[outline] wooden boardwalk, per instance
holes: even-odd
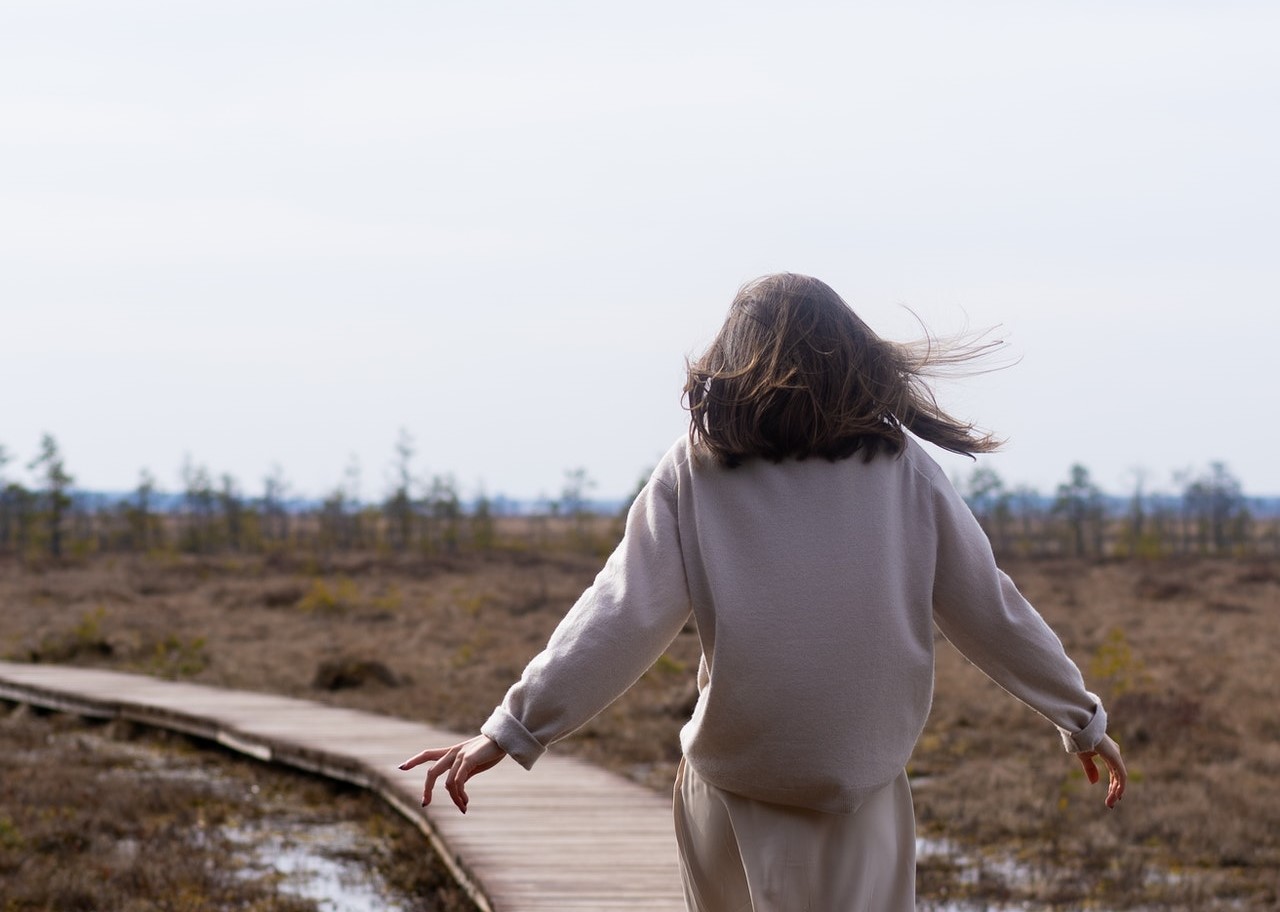
[[[424,747],[455,743],[461,735],[417,723],[280,696],[229,690],[93,669],[0,662],[0,698],[92,717],[120,719],[181,732],[212,741],[264,761],[283,764],[364,786],[378,793],[422,829],[480,909],[490,912],[606,912],[623,909],[650,912],[683,912],[669,800],[613,774],[572,758],[545,755],[531,773],[507,759],[470,785],[471,805],[465,817],[457,812],[440,786],[429,810],[419,808],[425,768],[401,773],[396,765]]]

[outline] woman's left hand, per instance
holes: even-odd
[[[1104,734],[1100,742],[1093,750],[1076,753],[1090,783],[1097,783],[1101,777],[1094,758],[1099,756],[1104,762],[1109,772],[1109,785],[1104,804],[1109,808],[1114,808],[1123,796],[1127,783],[1127,771],[1119,747],[1108,735]]]
[[[487,736],[480,735],[467,741],[446,748],[426,749],[400,765],[400,770],[409,770],[425,762],[436,761],[428,770],[423,795],[422,806],[427,806],[430,802],[436,780],[447,771],[445,786],[455,804],[462,813],[466,813],[469,799],[465,790],[465,783],[472,776],[491,768],[506,756],[506,752]]]

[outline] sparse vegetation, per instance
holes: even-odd
[[[322,579],[314,580],[309,589],[296,604],[303,613],[325,615],[349,613],[357,608],[359,603],[359,593],[353,582],[346,577],[339,577],[331,583]]]
[[[105,726],[58,715],[45,716],[0,702],[0,907],[9,912],[113,909],[146,912],[182,912],[213,908],[254,912],[313,912],[322,906],[289,889],[273,867],[245,862],[256,833],[272,835],[291,828],[330,829],[339,824],[351,824],[360,835],[354,845],[342,847],[344,861],[354,855],[393,895],[397,908],[422,912],[459,912],[472,908],[443,868],[423,848],[421,834],[370,796],[353,788],[267,767],[166,733],[145,733],[118,722]]]
[[[113,500],[73,490],[61,451],[52,435],[43,436],[37,457],[26,465],[37,485],[33,490],[0,474],[0,555],[17,556],[32,567],[104,554],[153,555],[257,555],[288,562],[304,555],[326,575],[346,556],[376,554],[415,557],[537,550],[606,556],[622,533],[620,518],[597,514],[588,496],[596,484],[584,467],[566,470],[559,496],[543,500],[536,515],[515,515],[509,502],[480,492],[468,503],[449,472],[422,477],[414,473],[415,442],[402,430],[393,449],[390,488],[380,500],[361,501],[359,464],[349,464],[339,485],[318,501],[295,497],[282,467],[274,465],[253,497],[230,474],[217,475],[188,456],[181,467],[179,496],[162,494],[152,473],[144,470],[131,497]],[[1187,469],[1174,474],[1170,491],[1151,491],[1146,471],[1135,469],[1135,487],[1126,501],[1108,497],[1082,463],[1073,464],[1051,498],[1023,486],[1012,488],[991,468],[983,464],[957,483],[1000,556],[1075,558],[1203,556],[1280,557],[1280,516],[1260,501],[1252,501],[1225,462],[1215,461],[1202,471]],[[0,473],[13,457],[0,445]]]
[[[1280,801],[1272,785],[1280,770],[1280,727],[1274,711],[1275,656],[1280,650],[1280,559],[1185,557],[1176,561],[1049,559],[1005,562],[1016,582],[1051,622],[1108,705],[1133,774],[1130,794],[1116,811],[1106,811],[1043,721],[1005,695],[943,643],[939,647],[937,694],[930,722],[911,761],[920,834],[942,850],[921,859],[921,906],[964,897],[983,903],[1021,900],[1036,908],[1272,909],[1280,876]],[[19,660],[60,661],[155,673],[156,644],[180,644],[165,653],[180,665],[184,646],[203,658],[182,675],[206,683],[294,695],[427,721],[467,732],[481,722],[599,568],[599,558],[567,549],[502,548],[489,553],[334,553],[327,568],[308,554],[109,556],[43,569],[11,559],[0,566],[0,653]],[[629,693],[558,750],[578,754],[666,792],[679,754],[677,734],[692,708],[699,642],[691,624],[668,653]],[[346,610],[300,610],[317,583],[342,596]]]

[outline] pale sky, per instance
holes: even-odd
[[[173,491],[185,457],[257,494],[276,463],[298,494],[325,495],[357,460],[364,500],[383,497],[400,428],[415,438],[417,475],[453,474],[464,494],[557,495],[567,469],[585,467],[601,497],[625,496],[687,425],[679,400],[684,358],[708,343],[743,280],[786,269],[826,279],[883,336],[909,339],[918,329],[906,305],[938,333],[997,325],[1016,366],[940,389],[943,405],[1009,438],[1008,449],[979,463],[1048,494],[1078,461],[1112,494],[1129,491],[1137,467],[1155,489],[1173,490],[1172,473],[1223,459],[1252,494],[1279,494],[1280,184],[1280,3],[1188,2],[607,3],[2,0],[0,21],[0,442],[15,458],[1,473],[25,481],[43,431],[55,435],[80,488],[129,490],[145,467]],[[972,464],[947,456],[947,471],[967,475]]]

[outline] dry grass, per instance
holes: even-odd
[[[935,775],[915,791],[921,830],[1010,854],[1039,874],[1038,898],[1067,905],[1099,902],[1110,907],[1275,909],[1280,875],[1280,798],[1268,784],[1280,769],[1280,727],[1275,714],[1280,623],[1280,579],[1276,566],[1206,561],[1175,564],[1039,564],[1012,567],[1016,580],[1056,628],[1110,709],[1113,733],[1124,746],[1133,780],[1130,795],[1115,812],[1104,811],[1100,795],[1045,737],[1037,716],[1000,694],[950,649],[940,654],[938,694],[930,724],[913,758],[913,773]],[[1010,885],[1002,884],[992,894],[997,899]]]
[[[1280,771],[1280,717],[1275,712],[1280,644],[1280,563],[1185,559],[1177,563],[1045,561],[1009,564],[1010,573],[1054,626],[1108,705],[1135,778],[1121,808],[1108,812],[1042,720],[1005,695],[946,646],[940,647],[935,711],[911,763],[921,834],[954,843],[968,861],[934,857],[921,861],[921,903],[971,896],[986,902],[1024,899],[1060,908],[1274,909],[1280,895],[1280,796],[1271,785]],[[286,559],[107,559],[37,572],[12,565],[0,569],[0,652],[19,659],[102,665],[249,689],[280,692],[472,730],[483,719],[600,565],[598,557],[525,553],[407,560],[366,556],[324,566]],[[679,754],[676,735],[690,708],[699,645],[690,628],[636,688],[560,749],[589,757],[665,792]]]
[[[391,895],[409,898],[398,907],[426,912],[454,912],[471,907],[441,865],[424,864],[420,833],[369,795],[352,788],[272,768],[192,744],[180,736],[142,732],[124,723],[90,724],[67,716],[35,714],[22,706],[0,718],[0,910],[122,910],[126,912],[182,912],[214,908],[252,912],[314,912],[318,905],[289,891],[273,868],[249,861],[248,849],[263,836],[275,847],[289,831],[327,833],[344,824],[361,835],[354,849],[342,847],[342,861],[377,873]]]

